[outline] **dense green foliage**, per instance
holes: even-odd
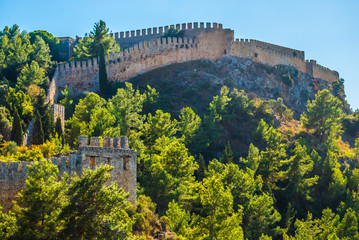
[[[21,124],[21,120],[19,115],[16,109],[15,111],[13,124],[13,128],[11,134],[11,140],[15,142],[19,145],[22,145],[23,139],[23,130]]]
[[[86,60],[100,55],[103,48],[103,54],[106,55],[112,52],[120,52],[120,45],[116,44],[115,39],[109,36],[109,30],[106,26],[106,23],[101,20],[99,22],[95,23],[92,31],[79,41],[79,43],[75,46],[72,60]]]
[[[49,46],[50,50],[51,59],[54,61],[62,61],[61,57],[59,55],[59,47],[60,39],[56,37],[55,37],[50,33],[46,31],[42,30],[37,30],[29,33],[31,43],[35,42],[35,41],[37,38],[37,36],[41,37],[44,41]]]
[[[12,140],[21,146],[23,139],[23,133],[28,126],[31,120],[35,120],[35,135],[43,136],[43,140],[34,137],[34,143],[41,143],[45,140],[49,140],[52,135],[53,123],[50,115],[47,110],[49,106],[45,104],[45,91],[49,83],[49,77],[53,68],[53,64],[50,52],[57,52],[59,40],[46,31],[37,31],[29,33],[20,30],[19,26],[14,25],[10,28],[6,26],[0,33],[0,90],[1,88],[0,106],[3,110],[1,116],[1,123],[3,127],[1,135],[4,140]],[[40,112],[38,117],[34,119],[36,111]],[[39,124],[41,124],[43,130],[41,130]],[[10,128],[11,135],[8,134]]]

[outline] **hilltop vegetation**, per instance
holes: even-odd
[[[161,236],[171,239],[358,239],[359,186],[359,113],[348,110],[342,80],[330,85],[321,80],[313,81],[291,67],[278,66],[272,67],[237,58],[225,58],[216,62],[200,61],[174,65],[139,76],[126,83],[109,85],[104,93],[88,93],[76,97],[70,88],[63,91],[59,103],[66,107],[65,133],[52,118],[44,101],[47,77],[51,76],[51,45],[36,37],[38,45],[30,44],[30,35],[14,27],[1,32],[0,68],[2,80],[0,100],[1,161],[34,161],[28,172],[27,186],[20,192],[11,212],[0,214],[0,239],[146,239]],[[128,136],[131,148],[137,151],[138,171],[137,204],[133,205],[126,200],[127,194],[115,184],[104,186],[112,167],[104,166],[93,171],[88,169],[82,176],[58,178],[58,169],[42,159],[77,148],[79,135],[107,137]],[[29,148],[21,147],[22,131],[33,118],[36,144]],[[21,64],[9,61],[20,46],[28,54]],[[39,47],[44,56],[35,58],[30,53]],[[38,89],[37,94],[31,95],[33,87]],[[84,42],[76,48],[84,50]]]

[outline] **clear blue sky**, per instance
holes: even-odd
[[[215,22],[222,23],[225,28],[234,29],[236,38],[251,38],[305,51],[305,59],[315,59],[319,64],[339,72],[341,78],[345,78],[345,88],[348,100],[353,110],[359,108],[359,80],[357,71],[359,70],[359,0],[323,0],[279,1],[253,0],[249,1],[233,0],[214,1],[210,0],[175,1],[165,0],[134,0],[130,1],[114,0],[78,0],[0,0],[0,29],[7,25],[18,24],[21,29],[29,31],[41,29],[46,30],[57,36],[82,36],[91,30],[94,23],[101,19],[105,21],[110,29],[115,32],[189,22]]]

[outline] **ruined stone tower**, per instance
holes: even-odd
[[[104,138],[102,146],[99,137],[91,137],[89,146],[87,136],[80,136],[78,151],[70,153],[69,157],[54,157],[48,160],[53,164],[58,166],[61,175],[65,172],[70,176],[76,172],[77,174],[81,175],[82,171],[87,168],[93,169],[106,164],[113,167],[109,181],[111,182],[115,182],[127,192],[129,193],[129,199],[132,203],[136,203],[136,188],[137,182],[136,178],[137,164],[137,158],[136,151],[129,149],[128,141],[128,137]],[[27,166],[33,163],[31,162],[9,162],[11,163],[0,162],[0,203],[3,208],[3,211],[6,212],[11,209],[12,203],[19,191],[25,186],[25,182],[27,175]]]

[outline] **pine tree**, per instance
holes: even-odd
[[[329,135],[331,131],[335,130],[334,135],[340,135],[342,125],[341,122],[343,116],[341,108],[342,103],[339,99],[335,97],[326,89],[325,89],[316,93],[316,98],[312,102],[308,101],[307,107],[307,111],[301,115],[301,119],[303,126],[309,129],[314,129],[315,133],[322,139],[320,140],[326,140]]]
[[[46,100],[45,95],[41,94],[36,97],[36,102],[35,100],[34,106],[38,111],[41,117],[41,121],[44,134],[44,141],[49,140],[50,140],[51,135],[53,135],[54,129],[54,122],[53,115],[51,111],[49,111],[49,104],[46,104],[45,101]]]
[[[346,213],[338,227],[337,234],[340,239],[358,239],[359,237],[358,228],[358,224],[357,213],[350,208],[348,208]]]
[[[296,142],[294,151],[295,155],[288,160],[289,164],[288,170],[284,173],[289,182],[285,189],[285,195],[287,199],[297,211],[297,216],[304,217],[308,212],[306,208],[309,206],[308,201],[311,201],[312,199],[313,186],[317,184],[318,176],[310,177],[314,164],[313,161],[307,153],[307,148]]]
[[[204,179],[205,175],[206,168],[204,159],[202,155],[200,153],[198,156],[197,162],[199,167],[198,168],[195,173],[196,178],[198,181],[202,181]]]
[[[27,175],[27,183],[23,190],[18,194],[14,209],[14,214],[16,217],[16,223],[14,224],[18,229],[12,237],[8,239],[57,239],[56,235],[58,230],[63,223],[57,219],[61,208],[66,202],[65,195],[65,190],[67,177],[64,177],[62,181],[58,181],[58,176],[59,172],[57,166],[47,162],[46,160],[39,160],[41,161],[36,161],[32,164],[27,166],[28,170]]]
[[[32,139],[32,143],[36,145],[39,145],[44,143],[44,133],[42,125],[41,117],[38,110],[37,112],[36,110],[36,115],[34,121],[34,126]]]
[[[220,162],[225,164],[229,163],[233,163],[234,155],[233,156],[233,151],[231,149],[230,142],[228,141],[223,154],[220,159]]]
[[[23,142],[23,131],[21,123],[21,121],[20,117],[18,113],[18,111],[15,107],[15,112],[13,122],[13,126],[11,134],[11,140],[17,143],[18,146],[21,146]]]

